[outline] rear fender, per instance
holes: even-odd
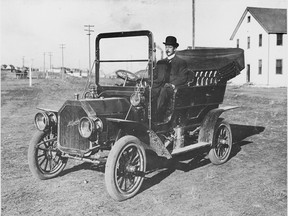
[[[119,131],[115,141],[117,141],[120,137],[121,139],[121,132],[128,133],[126,134],[133,135],[139,139],[140,139],[145,149],[149,149],[154,151],[158,156],[162,157],[171,158],[171,155],[165,147],[165,146],[161,140],[155,132],[151,130],[149,130],[148,126],[145,125],[141,123],[134,121],[121,119],[111,118],[106,118],[108,119],[106,120],[115,125],[118,130]]]
[[[238,106],[226,106],[224,107],[220,107],[209,111],[203,120],[201,124],[200,130],[199,133],[198,142],[207,142],[212,144],[214,132],[214,129],[218,119],[221,114],[226,111],[238,108]]]

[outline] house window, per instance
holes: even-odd
[[[247,37],[247,49],[251,48],[250,47],[250,37]]]
[[[281,45],[279,46],[283,45],[283,34],[277,34],[277,45]]]
[[[276,74],[282,74],[282,59],[276,59]]]
[[[262,34],[259,34],[259,47],[262,47]]]
[[[250,23],[251,19],[251,17],[249,15],[247,18],[247,22]]]
[[[247,67],[246,76],[246,82],[249,83],[250,81],[250,64],[247,64],[247,65],[246,69]]]
[[[262,60],[261,58],[258,62],[258,74],[261,75],[262,73]]]
[[[237,48],[239,48],[239,39],[237,39]]]

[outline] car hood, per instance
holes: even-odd
[[[60,109],[59,112],[60,114],[66,107],[70,107],[73,111],[73,107],[82,107],[82,109],[86,112],[88,116],[109,116],[122,115],[128,112],[130,106],[130,102],[125,98],[115,97],[111,97],[113,98],[108,98],[100,99],[102,98],[94,99],[74,100],[67,100]]]

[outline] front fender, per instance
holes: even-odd
[[[134,131],[140,131],[146,133],[147,133],[148,129],[148,126],[139,122],[131,120],[120,119],[116,118],[106,118],[107,122],[111,122],[113,124],[117,126],[117,128],[127,131],[133,132]]]
[[[54,109],[43,108],[37,107],[36,109],[46,112],[52,112],[56,114],[58,113],[58,110]]]
[[[143,142],[148,143],[148,128],[146,125],[136,121],[130,120],[121,119],[117,118],[106,118],[107,123],[113,125],[113,131],[114,135],[112,134],[109,135],[115,137],[115,141],[116,141],[124,134],[128,134],[133,135],[140,139]]]
[[[226,106],[224,107],[220,107],[209,111],[203,120],[201,124],[200,131],[199,130],[198,142],[207,142],[212,144],[214,132],[214,128],[219,117],[223,112],[234,109],[239,108],[238,106]]]
[[[149,130],[148,125],[143,124],[139,122],[128,120],[113,118],[107,118],[107,121],[113,124],[117,127],[118,131],[119,131],[115,141],[116,141],[121,137],[119,133],[124,132],[128,134],[133,135],[140,139],[145,148],[153,150],[158,156],[163,157],[163,156],[170,160],[171,156],[171,155],[165,147],[165,146],[161,140],[155,132],[151,130]]]

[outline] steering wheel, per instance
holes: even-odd
[[[134,81],[134,82],[138,80],[139,78],[138,76],[131,72],[123,70],[118,70],[115,72],[118,77],[125,80],[125,81],[129,80],[127,81]]]

